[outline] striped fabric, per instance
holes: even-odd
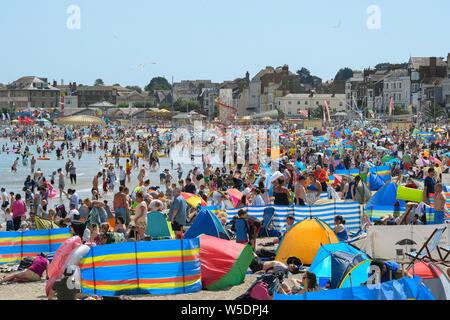
[[[445,193],[446,199],[446,206],[448,211],[450,211],[450,192],[446,192],[448,193]],[[434,193],[430,198],[430,203],[433,208],[434,206]]]
[[[394,206],[380,206],[376,205],[378,206],[371,206],[371,209],[365,209],[364,212],[372,221],[376,221],[379,220],[385,216],[394,214],[395,212],[400,213],[404,213],[398,210],[396,211]]]
[[[359,174],[359,170],[357,169],[344,170],[346,169],[342,170],[336,170],[336,172],[335,173],[339,175],[350,175],[355,176]]]
[[[200,257],[199,238],[185,240],[166,240],[146,242],[133,242],[99,246],[93,247],[88,255],[82,259],[80,266],[81,272],[81,285],[82,293],[109,296],[147,294],[163,295],[168,294],[193,293],[201,290]]]
[[[319,218],[330,225],[334,225],[334,217],[337,215],[342,215],[346,221],[346,225],[349,231],[357,231],[360,227],[360,216],[359,203],[355,202],[334,202],[327,204],[310,206],[273,206],[251,207],[245,208],[250,216],[257,218],[262,221],[265,208],[271,207],[275,208],[275,214],[272,221],[275,229],[279,231],[284,230],[286,223],[286,219],[288,215],[293,215],[297,223],[311,216]],[[240,209],[229,209],[227,212],[229,221],[231,221],[237,214]]]
[[[376,167],[370,168],[370,173],[376,174],[377,175],[385,182],[392,179],[391,174],[391,168],[388,166],[380,166]]]
[[[69,228],[63,228],[59,229],[43,230],[36,231],[14,232],[0,232],[0,264],[12,263],[16,263],[20,261],[25,257],[34,257],[42,252],[46,253],[55,252],[65,240],[71,237],[70,230]]]
[[[342,215],[346,222],[346,226],[349,231],[358,231],[361,225],[360,206],[358,202],[334,202],[329,204],[317,205],[311,207],[307,206],[296,206],[294,211],[296,220],[298,222],[310,217],[319,218],[330,226],[334,225],[334,217],[338,215]]]

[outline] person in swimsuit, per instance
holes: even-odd
[[[47,257],[46,253],[40,253],[34,260],[31,266],[26,270],[13,274],[7,276],[1,279],[0,283],[15,282],[33,282],[40,281],[44,273],[47,269],[49,263]]]
[[[283,177],[282,177],[277,180],[277,184],[276,185],[273,189],[274,203],[274,205],[286,206],[290,204],[289,197],[289,190],[284,186],[285,182]]]

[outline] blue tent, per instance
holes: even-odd
[[[393,210],[396,205],[397,201],[397,184],[391,182],[386,184],[380,189],[376,192],[366,205],[366,210],[371,210],[382,207],[385,208],[390,208]],[[398,210],[405,210],[405,201],[401,200],[399,204]]]
[[[204,234],[223,239],[230,240],[229,236],[227,232],[219,220],[211,211],[207,210],[202,210],[195,219],[192,225],[185,234],[184,237],[186,239],[192,239]]]
[[[384,183],[383,179],[381,179],[381,177],[376,174],[374,174],[370,173],[368,181],[370,190],[373,191],[377,191],[383,187]]]
[[[410,278],[406,277],[399,280],[395,280],[376,285],[337,289],[333,290],[326,290],[298,295],[283,295],[275,292],[274,300],[435,300],[435,298],[427,287],[422,283],[422,279],[418,277]]]
[[[367,254],[348,244],[344,243],[338,243],[336,244],[329,244],[321,246],[311,266],[309,271],[315,273],[321,287],[325,286],[331,280],[331,288],[340,288],[345,287],[358,286],[367,281],[371,262]]]

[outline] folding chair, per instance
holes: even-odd
[[[271,207],[268,207],[264,209],[263,217],[262,226],[261,230],[259,234],[260,237],[270,237],[271,235],[269,231],[270,231],[271,226],[273,219],[275,215],[275,208]]]
[[[450,246],[447,246],[443,247],[439,247],[439,249],[445,252],[446,252],[446,254],[443,259],[443,260],[445,263],[447,259],[450,255]]]
[[[428,260],[432,262],[444,262],[445,260],[442,254],[441,250],[438,246],[443,234],[447,227],[442,227],[444,228],[439,228],[435,229],[429,238],[428,238],[419,251],[413,251],[405,253],[408,257],[412,258],[412,260],[408,266],[407,269],[414,264],[415,260],[424,261]],[[432,258],[432,253],[436,250],[439,255],[440,261],[435,260],[437,259]],[[449,255],[447,253],[446,257]]]

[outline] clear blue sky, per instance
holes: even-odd
[[[102,78],[108,85],[112,83],[146,85],[153,76],[161,75],[170,80],[173,75],[176,81],[183,79],[211,79],[218,82],[242,76],[248,70],[252,76],[267,65],[277,66],[287,63],[293,72],[303,66],[325,80],[333,77],[338,69],[346,66],[356,69],[373,66],[379,62],[406,62],[410,56],[445,56],[450,50],[449,32],[450,28],[450,1],[446,0],[307,0],[166,0],[162,1],[148,0],[15,0],[0,2],[0,82],[8,83],[23,75],[35,75],[57,80],[74,81],[85,84],[92,84],[96,78]],[[368,5],[377,4],[381,10],[381,30],[369,30],[366,26]],[[68,30],[65,23],[70,15],[65,12],[72,3],[81,8],[81,30]],[[144,66],[137,65],[155,62]]]

